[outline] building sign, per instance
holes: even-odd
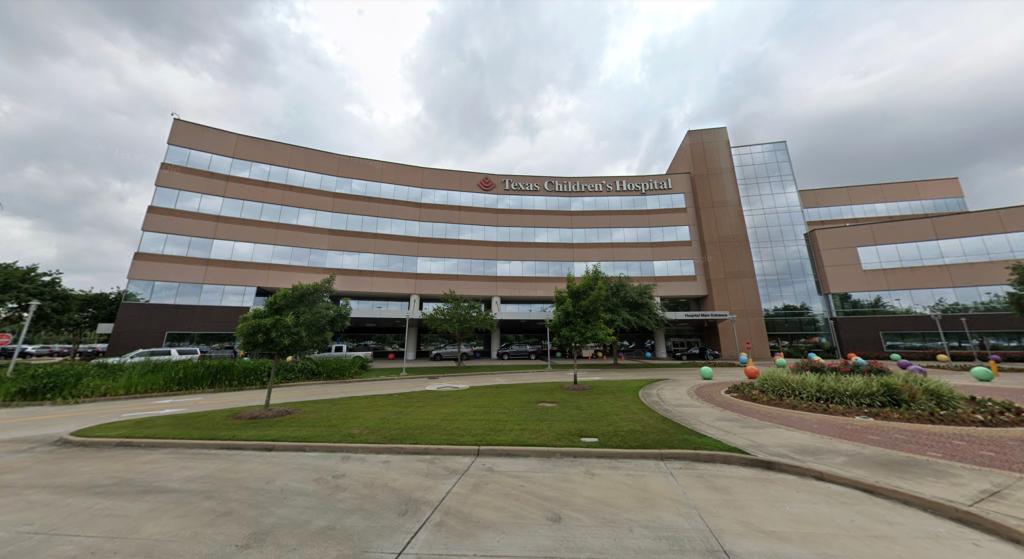
[[[549,179],[538,182],[529,182],[505,178],[499,181],[503,191],[514,192],[537,192],[541,191],[553,193],[620,193],[631,192],[641,194],[654,191],[673,190],[672,179],[666,176],[665,178],[600,180],[593,182],[565,179]],[[489,177],[485,177],[476,184],[481,190],[490,191],[495,187],[495,183]]]
[[[671,313],[671,317],[677,319],[696,319],[719,320],[728,319],[732,317],[731,313],[727,311],[681,311]]]

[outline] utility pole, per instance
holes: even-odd
[[[29,311],[22,329],[9,366],[7,372],[7,377],[11,377],[25,337],[28,330],[35,311],[40,304],[39,301],[34,300],[29,302]]]
[[[406,311],[405,315],[406,315],[404,335],[403,363],[402,371],[399,376],[403,376],[407,375],[406,366],[407,366],[408,346],[408,334],[409,322],[411,314],[411,311]]]

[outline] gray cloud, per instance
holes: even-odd
[[[1024,17],[1019,4],[809,4],[725,3],[689,16],[645,16],[636,5],[534,2],[440,4],[417,25],[373,27],[355,48],[335,50],[331,45],[380,22],[354,10],[324,11],[335,6],[241,3],[0,3],[0,227],[9,238],[0,255],[64,270],[72,285],[104,287],[123,283],[173,111],[189,119],[242,132],[355,155],[446,167],[543,174],[649,173],[663,171],[687,129],[727,124],[734,144],[788,139],[799,181],[805,187],[946,176],[961,176],[973,208],[1024,203],[1023,95],[1024,36],[1007,23]],[[380,52],[405,32],[418,33],[399,58],[385,58]],[[386,83],[370,83],[364,69],[387,66]],[[401,106],[384,106],[379,87],[400,93]],[[407,6],[369,5],[408,18]]]

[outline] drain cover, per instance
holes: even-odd
[[[425,390],[440,391],[447,391],[464,390],[468,388],[468,385],[454,384],[431,384],[426,387]]]
[[[581,436],[580,441],[586,443],[595,443],[599,441],[599,439],[594,437],[582,437]]]

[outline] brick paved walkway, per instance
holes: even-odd
[[[950,427],[862,420],[786,410],[738,400],[720,392],[733,382],[714,382],[695,386],[689,390],[697,398],[725,410],[755,419],[803,431],[882,448],[973,465],[1019,473],[1024,473],[1024,429]],[[1024,399],[1024,389],[988,386],[958,385],[964,391],[975,394],[1010,399],[1020,402]]]

